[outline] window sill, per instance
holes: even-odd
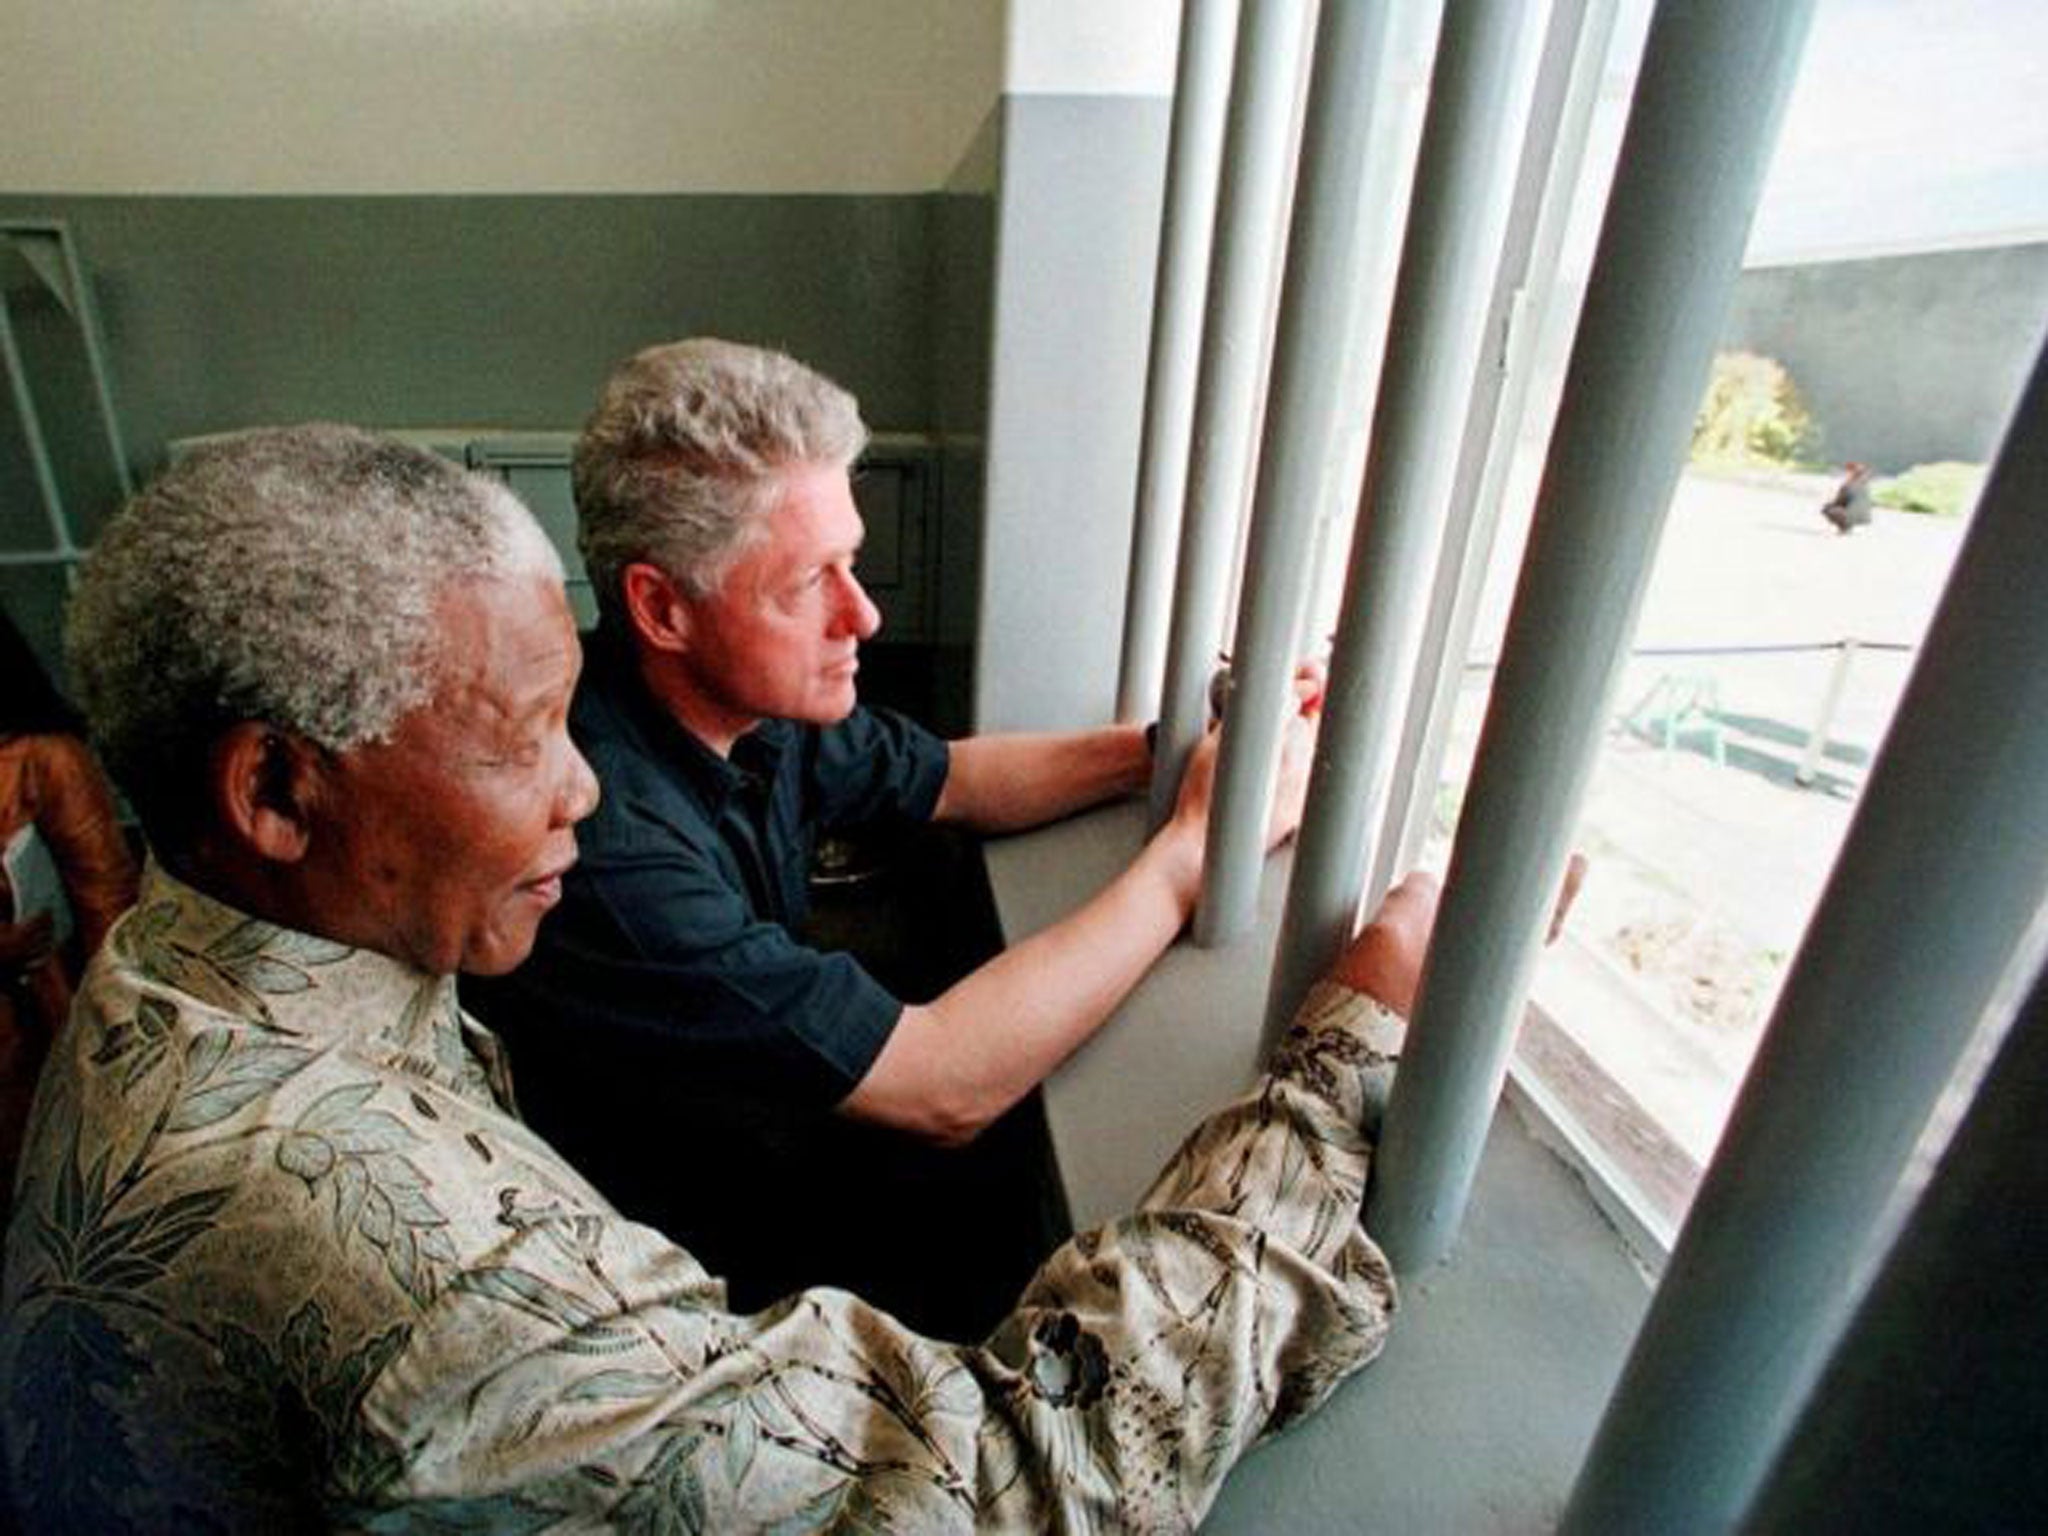
[[[1649,1299],[1643,1275],[1576,1175],[1512,1114],[1495,1119],[1461,1238],[1449,1261],[1403,1281],[1401,1311],[1385,1355],[1342,1389],[1322,1413],[1251,1455],[1227,1484],[1205,1531],[1349,1532],[1365,1526],[1417,1532],[1547,1528],[1554,1523]],[[1254,932],[1217,951],[1176,945],[1105,1027],[1044,1085],[1045,1109],[1066,1193],[1078,1228],[1127,1212],[1201,1112],[1242,1090],[1254,1077],[1268,963],[1284,895],[1285,855],[1269,864]],[[1113,806],[985,849],[999,917],[1011,943],[1062,915],[1107,881],[1138,849],[1144,810],[1135,803]]]

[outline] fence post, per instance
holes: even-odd
[[[1819,706],[1816,720],[1794,776],[1798,785],[1808,786],[1813,783],[1826,748],[1834,716],[1839,706],[1857,649],[1857,640],[1845,637],[1839,644],[1838,652]]]

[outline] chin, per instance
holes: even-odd
[[[489,977],[504,975],[515,969],[527,959],[532,952],[537,934],[537,926],[518,937],[495,936],[490,942],[479,946],[463,957],[460,967],[462,974]]]
[[[849,687],[843,693],[827,698],[815,699],[801,711],[792,711],[783,717],[818,726],[829,726],[845,720],[852,712],[857,702],[857,694]]]

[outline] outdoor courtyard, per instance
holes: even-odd
[[[1541,961],[1533,1002],[1657,1125],[1692,1165],[1704,1164],[1842,840],[1958,548],[1966,520],[1875,509],[1872,525],[1840,536],[1817,512],[1834,487],[1832,477],[1783,474],[1735,478],[1688,472],[1676,495],[1624,678],[1618,689],[1575,842],[1591,869],[1564,935]],[[1484,709],[1490,668],[1472,668],[1447,769],[1462,784]],[[1488,597],[1494,635],[1510,595],[1505,574]],[[1682,1171],[1663,1203],[1690,1198]],[[1827,710],[1825,739],[1816,756],[1808,747]],[[1842,641],[1859,643],[1844,670]]]

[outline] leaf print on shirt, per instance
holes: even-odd
[[[37,1528],[64,1531],[121,1532],[135,1527],[118,1512],[123,1497],[142,1485],[142,1476],[118,1404],[128,1400],[137,1380],[150,1372],[135,1344],[96,1308],[65,1297],[50,1304],[23,1337],[16,1364],[18,1396],[25,1409],[17,1423],[28,1429],[13,1453],[20,1464],[34,1460],[41,1473],[15,1493]]]
[[[418,1499],[382,1510],[350,1510],[340,1526],[369,1536],[534,1536],[559,1524],[570,1510],[554,1507],[522,1493],[446,1499]]]
[[[253,1036],[226,1026],[201,1031],[192,1037],[185,1054],[186,1070],[180,1100],[170,1111],[163,1129],[174,1132],[190,1132],[225,1120],[262,1095],[273,1090],[308,1065],[318,1053],[288,1040]]]
[[[531,1272],[510,1266],[485,1266],[455,1275],[449,1288],[507,1305],[561,1329],[564,1336],[550,1347],[575,1355],[610,1355],[630,1351],[641,1343],[641,1335],[631,1327],[603,1321],[605,1311],[571,1292]]]
[[[401,1120],[385,1111],[365,1108],[379,1090],[378,1082],[369,1081],[332,1088],[306,1109],[284,1135],[276,1151],[277,1166],[302,1180],[316,1198],[324,1190],[332,1191],[334,1232],[344,1244],[357,1235],[380,1252],[387,1271],[415,1302],[424,1308],[438,1288],[438,1267],[457,1262],[444,1214],[427,1195],[428,1177],[402,1152],[419,1140]]]
[[[137,1205],[127,1179],[108,1187],[109,1152],[83,1165],[76,1121],[45,1206],[23,1211],[14,1236],[41,1264],[18,1303],[20,1312],[41,1311],[24,1335],[15,1366],[28,1434],[16,1453],[23,1458],[42,1452],[49,1475],[36,1478],[26,1501],[48,1529],[108,1531],[127,1528],[115,1510],[141,1478],[117,1404],[129,1400],[139,1379],[151,1374],[147,1358],[110,1314],[115,1306],[153,1314],[155,1306],[141,1291],[163,1275],[185,1246],[211,1228],[233,1191],[226,1187],[191,1190],[155,1204]]]
[[[453,1084],[460,1093],[478,1103],[491,1103],[493,1096],[488,1074],[471,1050],[464,1034],[456,988],[444,977],[423,978],[400,1016],[381,1035],[394,1047],[404,1070]]]
[[[90,1058],[94,1065],[112,1068],[126,1064],[120,1085],[124,1095],[165,1060],[179,1013],[174,1004],[157,996],[140,997],[135,1014],[128,1020],[107,1023]]]
[[[208,1461],[230,1468],[249,1496],[292,1512],[292,1529],[325,1528],[324,1499],[332,1494],[354,1503],[376,1498],[399,1474],[404,1460],[399,1448],[370,1430],[360,1411],[364,1394],[410,1340],[410,1325],[401,1323],[367,1338],[347,1353],[338,1354],[326,1313],[317,1301],[308,1299],[287,1318],[274,1342],[232,1322],[220,1326],[214,1338],[220,1372],[190,1393],[194,1422],[219,1434]]]
[[[132,1189],[126,1180],[108,1189],[109,1151],[103,1150],[89,1168],[82,1166],[78,1126],[74,1123],[48,1208],[35,1210],[29,1223],[30,1240],[52,1273],[37,1280],[28,1294],[58,1286],[74,1291],[101,1292],[118,1299],[162,1276],[182,1249],[209,1228],[234,1191],[228,1186],[190,1190],[159,1203],[135,1208],[117,1219],[112,1213],[126,1201]]]
[[[685,1431],[671,1436],[631,1487],[609,1513],[607,1524],[632,1536],[696,1536],[705,1531],[708,1513],[702,1480],[693,1463],[703,1439],[701,1432]]]
[[[300,994],[316,985],[312,970],[344,960],[355,952],[350,947],[311,935],[289,931],[256,919],[243,919],[199,948],[172,937],[182,915],[180,901],[166,898],[136,913],[120,930],[121,947],[147,974],[203,1002],[269,1027],[278,1027],[264,996]]]
[[[929,1506],[922,1499],[918,1483],[896,1473],[885,1472],[847,1479],[817,1495],[787,1517],[765,1528],[774,1536],[793,1536],[818,1531],[843,1532],[852,1536],[884,1536],[888,1533],[920,1529],[929,1522]]]

